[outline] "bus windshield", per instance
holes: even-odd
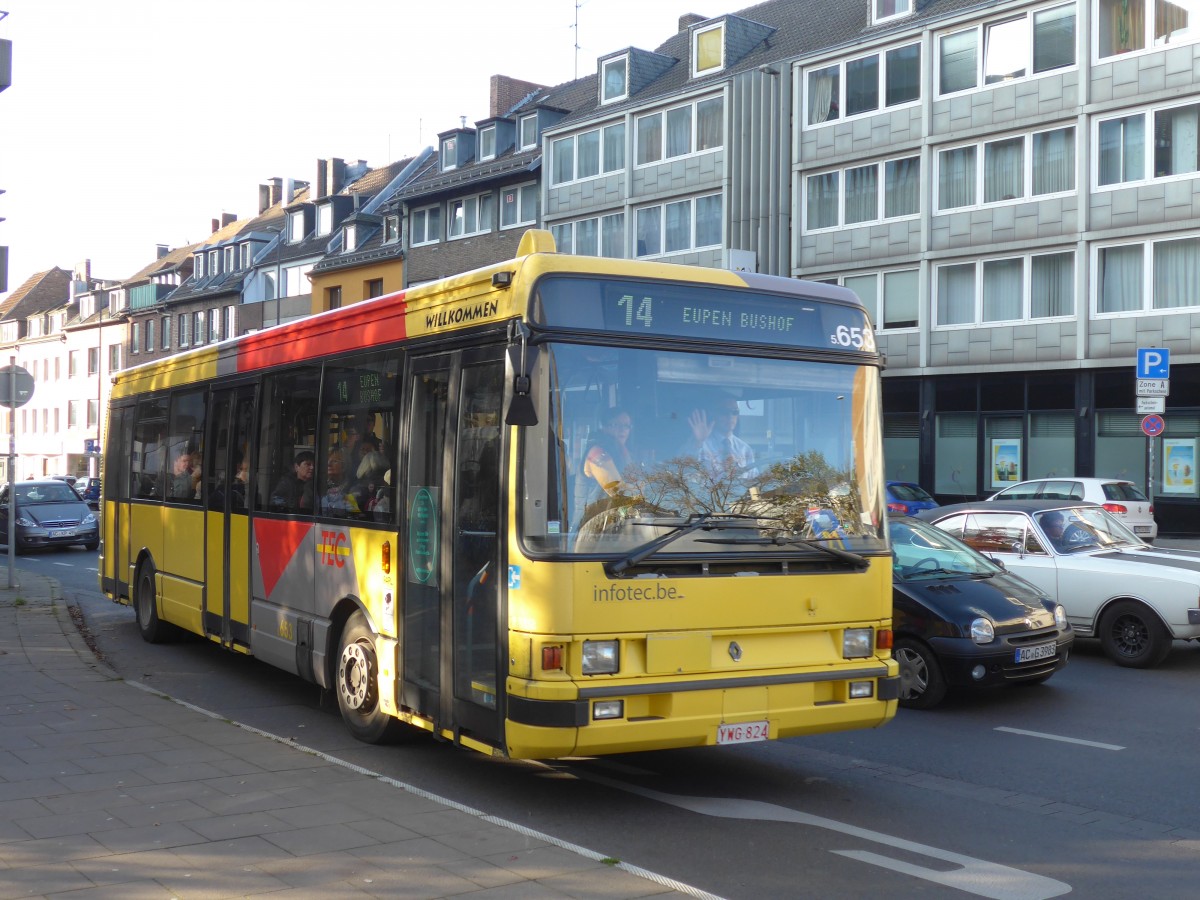
[[[885,550],[882,484],[877,475],[880,450],[879,370],[855,360],[842,363],[643,348],[554,343],[541,345],[534,384],[539,423],[522,431],[521,529],[527,548],[536,553],[623,555],[675,531],[679,535],[662,546],[661,555],[812,555],[816,544],[862,553]]]

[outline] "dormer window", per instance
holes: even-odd
[[[451,171],[457,167],[457,138],[445,138],[441,143],[440,162],[440,167],[441,171]]]
[[[236,263],[236,248],[232,246],[224,248],[224,266],[226,271],[233,271],[237,268]]]
[[[304,224],[304,217],[302,211],[297,211],[289,214],[288,221],[288,241],[291,243],[299,243],[303,240],[305,235]]]
[[[724,21],[714,25],[695,29],[692,33],[692,77],[699,77],[722,70],[725,66],[724,53]]]
[[[538,135],[536,115],[530,115],[521,119],[519,124],[520,132],[520,149],[524,150],[536,147]]]
[[[393,243],[399,240],[400,236],[400,219],[399,215],[389,215],[384,217],[384,243]]]
[[[355,224],[349,224],[344,227],[344,252],[353,252],[357,247],[357,228]]]
[[[220,266],[220,250],[213,250],[208,255],[208,265],[210,273],[215,275],[221,271]]]
[[[194,280],[199,281],[205,277],[204,253],[198,253],[194,255],[193,274]]]
[[[488,160],[494,158],[496,154],[496,130],[495,126],[489,126],[481,130],[479,134],[479,156],[480,160]]]
[[[622,100],[628,97],[628,56],[622,56],[604,61],[601,65],[601,104]]]
[[[873,24],[899,17],[909,15],[912,11],[912,0],[873,0]]]
[[[319,206],[317,210],[317,235],[322,236],[328,235],[332,232],[333,214],[333,205],[330,203],[326,203]]]
[[[252,245],[248,242],[239,245],[239,259],[240,257],[239,268],[243,269],[250,267]]]

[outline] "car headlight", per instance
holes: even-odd
[[[23,527],[35,527],[37,523],[24,516],[18,516],[15,521],[16,524]]]
[[[95,524],[98,521],[94,513],[89,513],[82,521],[82,525],[87,526]]]
[[[1055,624],[1060,629],[1065,629],[1067,626],[1067,619],[1063,605],[1056,604],[1053,611]]]
[[[619,669],[619,640],[608,640],[604,641],[583,641],[582,673],[586,675],[603,674],[615,674]]]
[[[995,633],[993,624],[989,619],[981,617],[973,620],[970,627],[970,634],[973,641],[978,644],[986,644],[992,642],[995,638]]]
[[[846,629],[843,633],[843,658],[849,659],[858,658],[865,658],[871,656],[874,651],[874,639],[873,628],[857,628],[855,629]]]

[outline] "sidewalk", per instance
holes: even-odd
[[[0,898],[67,895],[73,898],[313,897],[510,898],[615,898],[709,896],[690,887],[473,810],[228,721],[122,681],[93,655],[78,631],[53,579],[22,571],[20,588],[0,587]]]

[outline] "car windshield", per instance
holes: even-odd
[[[659,546],[655,557],[679,554],[833,557],[802,541],[817,541],[854,553],[885,551],[883,482],[877,473],[881,449],[877,370],[860,365],[638,348],[553,343],[540,345],[534,389],[539,423],[522,430],[521,527],[525,543],[536,552],[610,554],[619,560],[672,533],[675,537]]]
[[[939,528],[915,520],[896,519],[889,521],[889,533],[894,559],[893,576],[896,581],[908,582],[953,577],[991,577],[1003,570],[998,565]]]
[[[1113,501],[1149,502],[1144,493],[1134,484],[1127,482],[1111,482],[1103,484],[1103,492],[1106,500]]]
[[[896,500],[919,502],[928,502],[933,501],[933,497],[918,485],[905,483],[893,483],[888,486]]]
[[[1135,546],[1145,546],[1144,542],[1119,521],[1101,507],[1091,507],[1084,506],[1043,511],[1035,514],[1035,519],[1051,545],[1058,553],[1075,553]]]
[[[16,494],[18,503],[26,504],[72,502],[79,502],[79,497],[69,485],[64,482],[56,482],[51,484],[17,485]]]

